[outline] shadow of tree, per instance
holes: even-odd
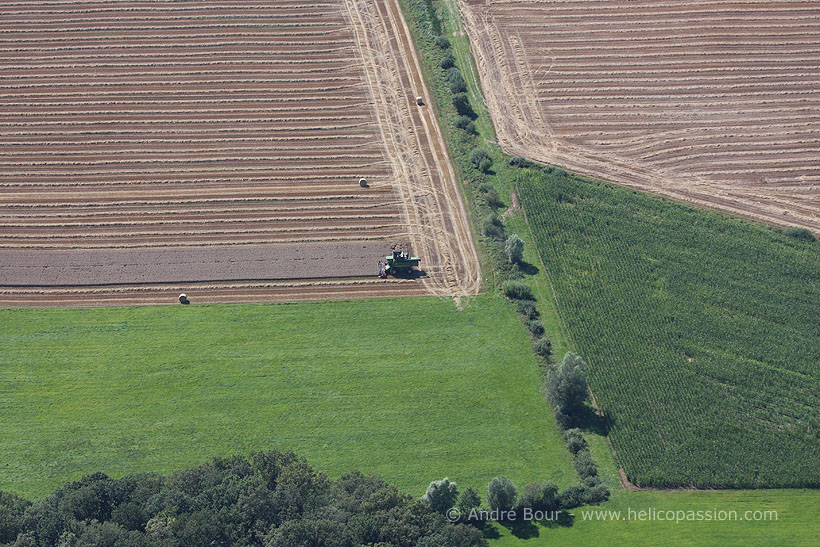
[[[488,525],[484,524],[486,525],[481,526],[482,531],[484,539],[500,539],[501,535],[495,525]]]
[[[519,539],[523,539],[525,540],[534,538],[539,536],[539,532],[538,528],[532,520],[517,520],[515,521],[505,522],[501,524],[509,530],[512,535]]]
[[[557,514],[555,519],[549,520],[539,521],[539,524],[547,528],[564,527],[570,527],[574,525],[574,515],[566,511],[561,510]]]
[[[605,414],[600,414],[588,405],[584,405],[583,410],[576,412],[573,416],[573,427],[577,427],[585,431],[591,431],[598,435],[607,436],[614,422],[612,418]]]

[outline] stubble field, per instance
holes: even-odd
[[[400,24],[383,22],[377,3],[335,0],[316,4],[288,0],[271,4],[244,0],[221,2],[45,2],[6,3],[0,9],[5,25],[0,37],[0,265],[17,264],[21,249],[37,255],[37,262],[76,263],[75,273],[48,286],[38,285],[42,271],[14,281],[18,287],[0,286],[0,305],[142,303],[172,301],[177,291],[188,291],[202,301],[424,294],[473,294],[478,286],[477,260],[455,182],[434,144],[441,136],[425,125],[413,101],[424,85],[414,83],[401,53]],[[328,244],[349,261],[317,260],[291,279],[248,271],[225,278],[209,272],[206,263],[197,282],[173,277],[142,284],[129,268],[151,249],[167,262],[187,248],[219,246],[235,262],[272,255],[271,271],[284,261],[322,258]],[[420,279],[378,280],[376,262],[395,243],[406,244],[423,259],[425,274]],[[360,257],[362,248],[375,249],[370,258]],[[77,269],[89,273],[77,284]],[[359,177],[367,178],[368,188],[359,187]],[[100,259],[85,260],[91,250]]]
[[[817,107],[820,96],[820,10],[816,3],[796,1],[756,1],[740,3],[704,0],[682,4],[654,0],[592,2],[584,0],[556,1],[485,1],[459,4],[482,81],[482,88],[502,145],[508,152],[700,206],[715,208],[779,225],[794,225],[820,231],[820,117]]]

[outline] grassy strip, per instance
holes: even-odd
[[[431,479],[448,476],[483,493],[491,477],[503,474],[520,483],[547,479],[563,487],[576,481],[569,456],[539,393],[538,368],[513,310],[502,297],[486,295],[472,299],[460,313],[450,302],[433,298],[267,305],[111,308],[87,310],[43,309],[0,310],[0,387],[0,443],[3,447],[0,488],[34,499],[66,481],[96,470],[116,476],[141,471],[169,472],[209,458],[272,448],[298,450],[319,468],[333,476],[354,470],[373,471],[411,493],[421,495]]]

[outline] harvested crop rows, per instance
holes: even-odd
[[[700,0],[683,4],[656,0],[584,1],[486,0],[461,6],[480,74],[484,93],[502,145],[511,153],[688,202],[783,225],[796,225],[820,231],[820,28],[820,7],[816,2]]]
[[[411,106],[424,84],[411,81],[400,61],[400,24],[379,22],[379,6],[372,2],[225,1],[161,2],[10,2],[0,6],[0,41],[0,266],[14,259],[11,251],[30,250],[63,256],[69,251],[134,251],[199,246],[234,246],[238,257],[253,255],[253,246],[280,246],[285,257],[297,246],[320,253],[328,243],[352,247],[382,243],[382,251],[373,255],[373,276],[362,277],[361,267],[335,267],[331,261],[317,261],[315,280],[292,281],[251,278],[223,283],[138,285],[125,276],[117,286],[0,288],[0,305],[77,304],[169,301],[166,291],[193,290],[200,301],[418,294],[473,294],[479,284],[474,251],[460,197],[453,204],[448,173],[443,174],[433,135]],[[419,280],[376,280],[376,260],[393,243],[406,243],[422,257],[426,275]],[[383,87],[404,79],[407,85],[394,91],[394,112],[384,112]],[[363,42],[377,22],[387,39],[370,45]],[[359,187],[359,177],[367,178],[368,188]]]

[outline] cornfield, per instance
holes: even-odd
[[[820,245],[785,236],[780,230],[678,204],[625,189],[532,171],[520,174],[517,187],[562,319],[577,349],[590,363],[590,385],[596,401],[610,420],[610,434],[619,464],[635,485],[659,487],[787,487],[820,486]]]

